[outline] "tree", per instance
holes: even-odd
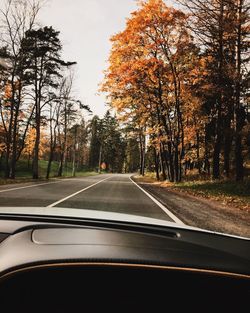
[[[55,103],[51,102],[49,104],[49,121],[48,119],[49,125],[50,138],[49,145],[49,155],[48,164],[47,168],[46,179],[49,179],[50,175],[51,167],[54,156],[55,151],[57,143],[57,131],[59,124],[59,119],[61,106],[60,105],[60,101],[55,100]]]
[[[5,134],[5,143],[6,147],[5,156],[5,178],[15,178],[16,162],[20,155],[24,146],[25,139],[31,119],[32,113],[24,114],[24,90],[25,86],[24,73],[24,53],[22,49],[22,41],[25,36],[26,31],[30,30],[35,24],[38,13],[41,7],[41,1],[37,0],[31,1],[24,0],[24,1],[5,0],[3,7],[0,11],[2,27],[1,41],[5,47],[1,47],[0,56],[3,58],[5,66],[4,71],[4,84],[8,91],[2,101],[1,108],[1,116]]]
[[[205,51],[204,52],[210,59],[210,80],[212,87],[210,91],[214,95],[214,99],[211,103],[210,108],[210,115],[214,114],[212,123],[214,130],[213,165],[213,178],[220,178],[220,165],[223,142],[224,144],[224,169],[226,176],[229,176],[230,168],[230,154],[234,136],[235,148],[235,160],[236,180],[243,180],[242,130],[246,121],[246,107],[243,102],[243,96],[246,89],[245,82],[248,70],[246,65],[249,60],[247,56],[249,49],[247,42],[247,38],[249,35],[249,27],[247,26],[249,22],[249,8],[247,1],[229,0],[208,1],[200,0],[179,0],[191,11],[191,27],[194,34]]]
[[[98,116],[94,116],[91,121],[90,124],[90,143],[89,162],[89,168],[91,169],[95,169],[99,167],[99,163],[101,147],[101,135],[103,131],[101,121]]]
[[[249,80],[249,72],[246,65],[248,63],[249,65],[249,53],[250,47],[248,39],[250,34],[249,22],[250,22],[249,14],[248,13],[250,8],[246,0],[236,0],[236,25],[235,29],[236,35],[236,59],[235,92],[235,120],[236,118],[235,127],[235,160],[236,176],[236,180],[242,180],[244,176],[243,158],[242,145],[242,131],[244,126],[246,122],[247,112],[247,102],[244,106],[242,99],[244,92],[250,87],[246,85]]]
[[[137,172],[140,166],[139,162],[140,156],[140,154],[138,142],[137,138],[134,138],[134,134],[132,132],[131,137],[128,137],[129,136],[128,134],[126,139],[125,138],[126,144],[126,149],[125,156],[126,154],[125,165],[125,172],[128,173],[132,173]]]
[[[119,124],[115,116],[112,116],[109,110],[108,110],[105,115],[102,122],[103,126],[103,131],[101,139],[102,153],[102,159],[106,164],[106,169],[111,172],[122,172],[123,170],[125,155],[125,142],[120,129],[119,128]]]
[[[143,175],[145,149],[143,136],[148,130],[155,133],[160,142],[159,146],[163,167],[167,169],[170,180],[180,181],[182,176],[182,162],[185,154],[184,139],[184,108],[185,98],[188,93],[187,79],[188,73],[192,68],[195,57],[192,39],[186,27],[187,17],[182,11],[167,7],[162,0],[151,0],[149,1],[141,2],[138,11],[134,12],[128,22],[125,30],[112,38],[113,45],[110,56],[110,65],[107,71],[102,90],[108,93],[111,105],[129,122],[133,118],[140,130],[141,162],[141,171]]]
[[[112,172],[122,172],[125,160],[125,152],[126,146],[124,138],[118,122],[116,118],[111,115],[110,111],[107,111],[103,119],[101,119],[95,115],[90,123],[90,148],[89,163],[89,167],[93,169],[98,169],[99,173],[101,170],[101,164],[105,163],[107,171]]]
[[[75,64],[71,62],[66,63],[60,59],[60,53],[62,48],[59,37],[59,32],[55,31],[52,27],[45,27],[37,30],[32,29],[26,32],[26,35],[22,42],[22,47],[25,59],[25,79],[29,82],[35,105],[35,114],[36,136],[33,164],[33,178],[36,179],[39,177],[38,165],[39,155],[40,133],[42,118],[42,111],[45,105],[54,100],[54,96],[50,89],[58,88],[58,78],[61,78],[60,70],[62,66],[69,66]]]

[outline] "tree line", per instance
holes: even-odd
[[[95,169],[100,172],[102,169],[109,172],[118,173],[126,172],[131,173],[138,171],[139,167],[139,154],[140,154],[138,138],[130,128],[125,125],[121,128],[120,122],[116,117],[111,115],[110,111],[108,110],[102,119],[95,115],[89,122],[90,129],[89,134],[89,157],[88,161],[89,169]]]
[[[0,9],[0,172],[7,178],[15,179],[17,172],[17,166],[20,161],[27,161],[27,168],[32,170],[32,177],[36,179],[40,176],[39,167],[41,159],[46,161],[46,178],[51,176],[53,164],[57,164],[56,176],[61,177],[69,166],[73,176],[79,169],[115,172],[139,172],[144,175],[145,170],[155,171],[157,179],[179,181],[194,169],[200,174],[216,179],[226,177],[242,180],[247,173],[250,161],[250,115],[249,78],[250,45],[249,6],[246,0],[179,0],[182,10],[168,7],[163,0],[149,0],[139,2],[138,10],[132,13],[124,30],[111,38],[112,48],[110,53],[109,64],[101,90],[107,94],[109,103],[117,116],[108,111],[102,119],[97,116],[85,118],[91,114],[91,109],[73,94],[75,61],[63,60],[60,33],[51,26],[41,26],[38,22],[39,14],[43,4],[41,0],[5,0]]]
[[[15,178],[17,162],[27,154],[28,159],[32,158],[32,175],[35,180],[39,177],[39,159],[43,153],[43,147],[41,143],[45,137],[48,144],[48,159],[47,178],[50,174],[51,165],[56,149],[59,156],[60,165],[57,176],[62,176],[62,168],[65,161],[67,143],[75,123],[82,111],[90,111],[89,107],[83,104],[79,99],[75,99],[72,95],[73,73],[72,66],[77,63],[65,61],[61,58],[62,46],[58,32],[50,26],[41,27],[37,22],[38,16],[43,4],[40,0],[25,1],[6,0],[1,4],[0,17],[0,144],[0,159],[5,178]]]
[[[183,9],[168,7],[163,0],[140,1],[138,10],[134,12],[128,20],[125,29],[111,38],[112,46],[109,59],[109,64],[101,90],[107,93],[109,104],[117,111],[122,122],[129,125],[139,139],[140,157],[140,173],[143,174],[146,165],[155,171],[156,177],[178,182],[194,167],[198,172],[214,179],[233,176],[238,180],[243,180],[250,157],[250,98],[249,93],[250,83],[249,64],[250,58],[249,47],[250,28],[249,11],[249,3],[245,0],[178,0]]]
[[[62,44],[60,40],[60,32],[49,26],[40,26],[38,22],[39,14],[43,4],[41,0],[5,0],[0,9],[0,134],[0,174],[6,178],[15,179],[18,171],[17,167],[20,162],[25,162],[25,169],[30,172],[34,179],[41,177],[40,166],[41,161],[46,161],[46,179],[51,176],[53,164],[56,163],[57,167],[52,176],[62,177],[69,167],[73,177],[77,171],[86,170],[117,172],[130,171],[137,171],[139,166],[138,158],[139,152],[138,139],[128,127],[120,125],[116,117],[108,111],[102,119],[97,116],[89,117],[92,113],[89,107],[73,96],[74,74],[74,66],[76,62],[69,62],[62,59]]]

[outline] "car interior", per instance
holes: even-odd
[[[185,304],[186,309],[199,312],[221,308],[223,312],[234,309],[238,312],[250,301],[250,260],[249,241],[208,232],[183,229],[176,227],[167,227],[100,220],[85,219],[3,215],[0,222],[0,291],[2,312],[145,312],[168,312],[168,308],[175,306],[180,307]]]

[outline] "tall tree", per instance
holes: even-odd
[[[29,82],[35,105],[36,142],[35,143],[33,165],[33,178],[36,179],[39,177],[39,166],[38,168],[39,153],[40,133],[42,118],[42,111],[45,105],[54,100],[54,98],[51,93],[51,89],[58,87],[58,78],[61,77],[60,70],[62,66],[69,66],[73,64],[69,62],[67,63],[62,60],[60,55],[62,47],[59,37],[59,32],[55,31],[52,27],[45,27],[37,30],[32,29],[26,32],[26,35],[22,42],[22,47],[25,59],[25,79]]]
[[[141,135],[141,151],[145,150],[143,136],[143,132],[149,128],[157,134],[160,144],[162,163],[168,170],[170,180],[180,181],[182,176],[182,163],[185,155],[184,138],[184,108],[185,98],[188,93],[188,87],[185,82],[189,72],[192,68],[195,57],[192,39],[186,27],[187,17],[182,11],[167,7],[162,0],[141,1],[138,11],[134,12],[128,22],[125,30],[112,38],[113,45],[110,57],[110,66],[107,71],[105,81],[103,85],[103,91],[108,92],[111,104],[128,122],[133,117],[137,123],[137,127],[142,130]],[[141,159],[144,164],[144,153],[141,153]]]
[[[246,122],[247,112],[247,104],[244,105],[243,100],[247,101],[243,98],[244,93],[249,88],[248,84],[249,80],[249,69],[248,67],[250,59],[249,55],[250,47],[249,43],[250,29],[249,25],[250,21],[249,13],[250,7],[248,2],[244,0],[236,0],[236,21],[235,25],[236,39],[236,58],[235,91],[235,134],[235,160],[236,176],[236,180],[242,180],[244,176],[243,156],[242,147],[242,131],[244,126]]]
[[[116,117],[111,115],[110,111],[107,111],[103,119],[103,133],[101,138],[102,150],[102,161],[106,162],[106,167],[108,171],[113,172],[122,172],[123,170],[125,155],[125,144],[124,139],[117,120]]]
[[[230,168],[230,154],[234,137],[235,163],[236,177],[237,181],[243,179],[243,173],[242,132],[246,118],[246,108],[243,97],[246,86],[244,83],[248,71],[247,67],[249,48],[247,41],[249,34],[249,8],[247,1],[229,0],[211,0],[207,1],[201,0],[178,0],[190,10],[191,14],[191,21],[190,25],[196,38],[201,44],[205,53],[210,59],[210,80],[212,87],[210,91],[214,98],[211,102],[209,116],[213,115],[211,123],[214,129],[213,166],[213,177],[216,179],[220,177],[220,172],[221,154],[224,153],[224,170],[226,175],[229,176]],[[224,150],[221,150],[224,142]]]
[[[94,169],[98,168],[99,164],[100,153],[101,147],[101,135],[103,131],[102,126],[102,124],[98,116],[94,116],[91,121],[90,124],[90,144],[89,161],[89,165],[90,169]]]
[[[125,152],[126,146],[123,134],[116,117],[111,115],[110,111],[107,111],[103,119],[96,116],[94,116],[90,124],[91,131],[90,140],[90,149],[89,164],[90,168],[95,169],[101,170],[101,164],[105,162],[106,170],[110,172],[122,172],[124,167],[125,159]]]
[[[8,88],[8,92],[2,104],[2,121],[5,131],[5,142],[6,146],[5,157],[5,177],[15,178],[15,174],[16,162],[19,157],[24,146],[25,137],[27,133],[32,114],[32,111],[25,115],[23,113],[23,103],[25,82],[24,75],[24,52],[22,48],[22,41],[25,36],[26,31],[30,30],[35,25],[37,16],[41,6],[41,1],[37,0],[31,1],[26,0],[22,1],[9,0],[5,0],[0,11],[2,26],[1,41],[5,48],[5,53],[1,53],[1,55],[5,61],[8,78],[5,82],[6,88]],[[28,117],[27,118],[24,124],[24,116]]]

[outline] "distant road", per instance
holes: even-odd
[[[58,180],[47,182],[43,182],[19,184],[4,186],[0,186],[0,206],[27,206],[58,207],[84,209],[97,210],[138,215],[162,219],[169,221],[180,222],[177,217],[172,214],[168,209],[134,183],[128,174],[104,174],[102,175]]]

